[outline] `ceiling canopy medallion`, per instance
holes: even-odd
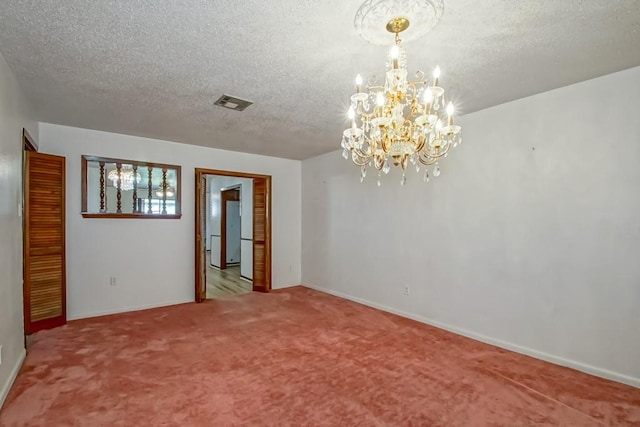
[[[408,42],[418,39],[424,36],[438,24],[444,12],[444,0],[366,0],[360,7],[356,13],[354,21],[354,25],[357,32],[364,40],[380,46],[389,46],[389,35],[382,31],[391,20],[401,16],[410,22],[411,26],[403,31],[403,41]]]
[[[432,166],[433,177],[440,175],[439,159],[446,157],[450,149],[461,143],[461,127],[454,124],[454,106],[450,101],[445,109],[445,91],[440,85],[440,67],[435,68],[429,80],[422,71],[416,71],[414,79],[409,79],[406,50],[401,44],[400,34],[417,38],[425,34],[434,27],[442,15],[444,7],[442,0],[367,0],[358,10],[354,24],[362,37],[374,43],[384,40],[380,34],[384,34],[388,42],[390,38],[389,33],[395,34],[395,41],[387,56],[384,82],[378,82],[375,77],[370,78],[365,86],[360,75],[356,77],[355,92],[351,97],[351,103],[348,113],[351,127],[344,131],[342,139],[343,157],[351,160],[361,168],[361,183],[366,178],[367,166],[375,168],[378,172],[378,186],[381,186],[381,175],[389,172],[392,164],[402,168],[401,186],[406,183],[406,170],[410,162],[418,173],[423,165],[425,183],[429,178],[428,166]],[[418,25],[414,25],[411,17],[418,18]],[[387,32],[381,31],[385,27]]]

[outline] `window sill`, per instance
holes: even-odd
[[[87,213],[83,212],[81,214],[83,218],[87,218],[114,219],[180,219],[182,215],[180,214],[155,214],[133,213]]]

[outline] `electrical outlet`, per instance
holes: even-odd
[[[407,285],[405,285],[403,289],[403,295],[409,295],[410,293],[410,287]]]
[[[112,276],[110,278],[110,286],[116,286],[116,277]]]

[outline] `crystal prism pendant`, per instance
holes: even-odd
[[[423,177],[423,181],[425,182],[429,182],[429,174],[427,169],[425,169],[425,172]]]
[[[390,166],[388,162],[389,161],[385,159],[385,161],[382,170],[385,174],[388,174],[390,170]]]
[[[377,186],[380,187],[381,185],[381,174],[379,171],[378,173]]]
[[[365,166],[362,166],[361,169],[361,177],[363,180],[366,176],[367,170]]]
[[[419,173],[420,171],[420,166],[418,162],[417,163],[416,161],[415,166],[416,173]]]
[[[406,177],[404,173],[403,174],[401,180],[401,186],[404,186],[406,183]]]
[[[349,153],[347,149],[345,149],[347,148],[343,149],[342,156],[344,159],[348,159],[349,157]]]
[[[436,163],[433,171],[433,175],[437,177],[438,176],[440,175],[441,171],[438,163]]]

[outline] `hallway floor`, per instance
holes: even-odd
[[[206,293],[207,299],[218,298],[225,298],[230,296],[239,295],[252,292],[252,284],[240,276],[240,265],[236,266],[231,266],[223,270],[208,266],[206,276]]]

